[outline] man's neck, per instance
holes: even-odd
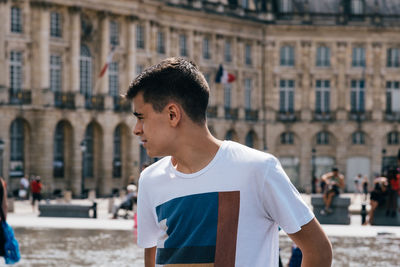
[[[194,173],[199,171],[208,165],[213,159],[217,153],[222,143],[222,141],[215,138],[210,134],[206,128],[201,132],[193,133],[193,135],[185,135],[186,138],[182,138],[181,146],[173,153],[172,158],[172,163],[175,168],[179,171],[183,173]]]

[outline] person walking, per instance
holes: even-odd
[[[41,193],[43,185],[42,185],[40,176],[36,176],[31,182],[31,186],[32,200],[31,204],[32,206],[32,210],[34,213],[35,209],[35,203],[37,199],[38,203],[40,202],[42,198],[42,194]]]
[[[131,82],[125,98],[133,102],[135,115],[137,119],[133,132],[140,139],[149,157],[163,157],[141,172],[139,181],[138,200],[138,246],[145,248],[144,262],[146,267],[173,264],[191,265],[208,263],[217,266],[232,266],[273,267],[278,266],[279,259],[278,224],[303,251],[303,265],[310,267],[315,266],[322,267],[331,266],[332,258],[332,247],[325,233],[313,214],[290,181],[279,162],[274,156],[245,146],[232,141],[222,141],[213,137],[207,127],[206,114],[210,89],[203,75],[194,63],[181,58],[168,58],[147,69]]]

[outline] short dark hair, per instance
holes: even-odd
[[[161,112],[171,99],[181,105],[185,112],[193,122],[200,124],[205,123],[206,119],[206,113],[210,90],[208,84],[203,75],[199,70],[195,63],[178,57],[172,57],[164,60],[157,64],[146,69],[132,81],[125,96],[130,101],[140,93],[143,93],[144,102],[152,104],[153,109],[157,112]]]

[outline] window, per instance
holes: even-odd
[[[330,111],[330,81],[328,80],[316,80],[316,93],[315,112],[318,113],[329,113]]]
[[[280,4],[279,9],[281,13],[288,13],[292,12],[293,7],[292,6],[292,0],[283,0],[279,1]]]
[[[293,113],[294,111],[294,80],[281,80],[280,83],[280,104],[279,109],[281,113]]]
[[[247,78],[244,80],[245,98],[245,109],[247,110],[251,110],[252,87],[252,80],[251,78]]]
[[[21,90],[22,88],[22,65],[23,67],[22,58],[22,52],[16,51],[11,51],[10,56],[10,88],[13,93],[15,93]]]
[[[92,60],[90,51],[87,46],[83,45],[81,46],[80,59],[80,92],[87,98],[91,96],[92,90]]]
[[[59,55],[51,54],[50,57],[50,87],[51,91],[56,92],[61,92],[62,90],[62,65],[61,56]]]
[[[356,15],[362,15],[364,12],[364,0],[352,0],[351,3],[351,14]]]
[[[61,14],[57,12],[51,12],[50,15],[50,36],[59,38],[62,37],[62,27]]]
[[[387,50],[387,67],[396,68],[400,67],[400,49],[398,48],[390,48],[388,49]]]
[[[142,73],[144,69],[144,66],[140,64],[136,65],[136,75],[138,75]]]
[[[400,112],[400,82],[398,81],[387,81],[386,84],[386,112],[389,113]]]
[[[12,7],[11,8],[11,32],[16,33],[22,33],[22,23],[21,8],[14,6]]]
[[[325,46],[319,46],[317,49],[317,55],[316,62],[316,66],[321,67],[329,67],[330,65],[330,48]]]
[[[114,21],[110,21],[109,27],[110,25],[109,33],[110,41],[110,45],[115,46],[119,45],[119,26],[118,22]]]
[[[245,46],[245,64],[247,65],[251,65],[252,63],[251,49],[251,45],[247,44]]]
[[[182,34],[179,37],[180,56],[186,57],[188,56],[187,43],[187,39],[186,35]]]
[[[351,112],[354,113],[363,113],[364,111],[365,91],[365,81],[363,80],[352,80],[351,83]]]
[[[361,145],[365,144],[365,134],[363,132],[359,131],[352,134],[352,143],[355,145]]]
[[[224,87],[224,104],[225,108],[230,108],[231,106],[231,94],[232,88],[231,84],[225,84]]]
[[[144,26],[140,25],[137,25],[136,30],[136,47],[140,49],[144,49],[145,47],[145,35]]]
[[[119,71],[118,62],[111,62],[109,66],[109,94],[115,98],[118,98],[119,96]]]
[[[247,9],[249,9],[249,0],[241,0],[241,4],[242,8]]]
[[[365,67],[366,63],[365,62],[365,48],[363,47],[354,47],[353,49],[352,62],[352,66],[355,67]]]
[[[24,127],[22,119],[17,119],[12,122],[10,129],[10,177],[22,177],[24,174]]]
[[[294,136],[293,132],[284,132],[286,133],[282,133],[280,137],[280,143],[283,144],[294,144]]]
[[[280,65],[283,66],[294,66],[295,62],[294,55],[294,47],[292,46],[282,46],[280,50]]]
[[[164,54],[165,52],[165,38],[164,33],[159,31],[157,34],[157,52],[160,54]]]
[[[114,137],[113,141],[114,145],[113,154],[113,178],[121,178],[122,174],[122,170],[121,143],[121,126],[119,126],[115,129],[114,133]]]
[[[254,144],[255,134],[253,131],[250,131],[246,136],[245,141],[245,145],[249,147],[254,148]]]
[[[204,38],[203,41],[203,58],[206,59],[211,59],[210,46],[210,40],[208,38]]]
[[[53,176],[56,177],[64,177],[64,139],[65,141],[64,134],[64,128],[65,124],[63,122],[59,122],[56,127],[54,136],[53,159]]]
[[[224,58],[226,62],[230,62],[232,61],[231,46],[231,42],[227,41],[225,42],[224,57]]]
[[[390,145],[399,145],[400,143],[400,136],[399,132],[394,131],[389,133],[388,132],[387,139],[387,144]]]
[[[324,131],[317,133],[316,139],[316,143],[319,145],[329,145],[330,141],[329,143],[329,133],[325,131]]]
[[[93,123],[90,123],[86,129],[85,133],[85,137],[86,149],[84,153],[83,164],[83,176],[86,177],[93,177],[94,175],[94,130]]]

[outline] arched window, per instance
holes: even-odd
[[[59,122],[56,127],[54,137],[54,145],[53,149],[54,153],[53,157],[53,173],[54,177],[64,177],[64,145],[65,137],[64,135],[65,125],[63,122]]]
[[[10,129],[10,150],[11,148],[10,155],[10,174],[9,172],[10,177],[20,177],[24,176],[24,127],[22,119],[17,119],[12,122]]]
[[[288,66],[293,67],[295,63],[295,54],[294,47],[291,45],[287,45],[280,48],[280,65],[283,66]]]
[[[389,133],[388,132],[387,139],[387,144],[390,145],[399,145],[400,143],[400,136],[399,132],[394,131]]]
[[[233,130],[230,130],[226,133],[225,140],[233,140],[235,134]]]
[[[121,126],[117,126],[117,127],[114,132],[114,137],[113,141],[114,145],[113,154],[113,178],[120,178],[122,175],[122,166],[121,147]]]
[[[359,131],[358,131],[352,134],[352,143],[355,145],[361,145],[365,144],[365,134],[363,132]]]
[[[89,97],[91,96],[92,88],[92,60],[90,51],[88,47],[84,45],[81,46],[80,57],[80,91],[85,97]]]
[[[88,126],[85,133],[85,137],[86,149],[84,153],[83,169],[84,169],[83,173],[84,177],[93,177],[94,171],[93,173],[94,167],[93,163],[94,155],[94,128],[92,123],[88,125]]]
[[[246,136],[245,141],[245,145],[249,147],[254,148],[255,136],[254,132],[250,131]]]
[[[330,143],[329,136],[329,132],[324,131],[320,131],[322,132],[317,133],[316,139],[316,143],[319,145],[328,145]]]
[[[294,136],[293,132],[285,132],[281,134],[280,139],[280,143],[283,144],[294,144]]]

